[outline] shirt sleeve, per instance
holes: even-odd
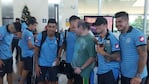
[[[111,43],[112,52],[119,51],[120,50],[119,43],[118,39],[113,35],[110,39]]]
[[[4,28],[0,28],[0,40],[3,40],[4,34],[5,33],[2,29]]]
[[[138,46],[147,44],[147,41],[145,35],[144,36],[143,32],[138,32],[135,36],[134,40],[135,38],[134,43],[135,41],[135,46]]]
[[[36,38],[35,42],[35,46],[40,47],[41,42],[42,38],[42,34],[40,33],[39,33]]]
[[[29,41],[33,39],[34,39],[34,38],[33,34],[29,32],[30,33],[25,32],[26,34],[26,40]]]

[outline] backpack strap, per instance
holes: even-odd
[[[67,34],[68,30],[65,30],[64,42],[65,40],[66,42]]]
[[[63,43],[63,47],[65,51],[66,49],[67,43],[66,38],[67,40],[67,36],[68,30],[65,30],[64,36],[63,41],[64,39]]]
[[[42,46],[42,45],[46,39],[47,35],[47,31],[42,31],[42,39],[40,45],[40,49]]]
[[[57,42],[57,57],[58,55],[58,54],[60,46],[59,43],[60,45],[60,34],[61,33],[57,32],[55,34]]]

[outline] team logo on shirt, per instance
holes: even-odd
[[[126,41],[126,43],[130,43],[131,42],[131,38],[127,38]]]
[[[146,39],[142,36],[140,36],[139,39],[140,42],[142,42]]]
[[[28,40],[31,40],[31,36],[30,37],[29,35]]]
[[[119,44],[115,44],[115,48],[119,48]]]
[[[38,40],[36,38],[35,43],[38,43]]]

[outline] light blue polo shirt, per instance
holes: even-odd
[[[51,67],[54,61],[56,60],[57,56],[57,42],[56,37],[52,38],[52,39],[47,36],[46,39],[42,45],[40,50],[39,61],[38,59],[39,63],[40,66]],[[37,38],[35,42],[35,46],[40,47],[40,45],[42,38],[42,33],[39,33],[37,36]],[[62,46],[62,35],[60,35],[60,41],[59,46]]]
[[[99,65],[97,73],[99,74],[103,74],[109,72],[111,69],[113,72],[114,76],[116,76],[116,79],[119,73],[120,65],[120,63],[116,61],[107,62],[107,61],[104,56],[103,56],[99,53],[97,54],[98,58],[98,67]],[[98,37],[98,42],[103,43],[104,47],[105,47],[105,51],[110,54],[113,52],[117,52],[118,51],[119,53],[120,49],[119,46],[119,42],[117,38],[111,33],[113,32],[108,32],[108,33],[105,38]]]
[[[145,45],[147,44],[145,35],[140,30],[130,27],[127,33],[121,34],[120,36],[120,40],[119,38],[120,42],[121,56],[122,60],[121,65],[121,71],[122,75],[126,77],[131,78],[135,77],[136,73],[137,73],[138,65],[139,55],[137,49],[138,46]],[[147,76],[147,70],[146,65],[141,75],[141,78],[143,78]]]
[[[8,59],[12,57],[12,54],[11,45],[13,37],[13,33],[12,35],[9,31],[8,33],[8,30],[6,26],[2,26],[1,28],[0,26],[0,59],[4,60]]]
[[[77,36],[75,32],[70,32],[69,30],[66,34],[66,44],[67,42],[66,47],[66,61],[67,63],[71,63],[72,61],[74,50],[74,48]]]
[[[34,37],[32,31],[28,30],[30,29],[25,29],[24,31],[23,29],[21,42],[22,56],[23,58],[28,57],[33,57],[34,51],[34,49],[30,49],[28,45],[28,42],[31,41],[34,46]]]

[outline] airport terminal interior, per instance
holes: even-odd
[[[116,24],[115,21],[114,15],[116,12],[123,11],[127,11],[125,12],[129,13],[129,24],[136,28],[141,29],[139,30],[143,31],[146,36],[149,36],[149,0],[0,0],[0,26],[6,25],[11,23],[14,22],[15,22],[16,18],[20,18],[20,20],[23,20],[23,16],[25,13],[29,13],[31,17],[32,16],[35,17],[38,23],[37,28],[36,28],[38,33],[44,30],[49,18],[55,18],[58,23],[58,31],[63,31],[69,28],[69,17],[73,15],[75,15],[79,17],[87,22],[92,24],[93,23],[95,22],[96,18],[102,16],[106,18],[108,22],[108,29],[111,31],[118,37],[119,33],[115,25]],[[13,84],[19,84],[18,81],[18,65],[17,65],[15,57],[14,57],[16,54],[14,51],[13,56],[13,67],[14,71],[13,76]],[[67,80],[67,77],[63,74],[59,74],[59,79],[58,83],[61,84],[66,84]],[[4,84],[8,84],[5,76],[4,80]],[[97,84],[97,80],[96,77],[94,80],[94,84]]]

